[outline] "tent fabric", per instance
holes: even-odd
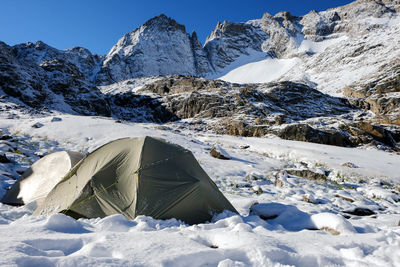
[[[68,173],[61,182],[56,185],[43,202],[35,211],[34,215],[46,215],[61,212],[77,218],[82,217],[88,218],[103,217],[114,214],[122,214],[130,220],[139,215],[146,215],[158,219],[176,218],[190,224],[205,222],[211,219],[213,214],[228,210],[238,213],[201,167],[191,152],[178,145],[172,144],[160,139],[146,136],[138,138],[126,138],[113,141],[92,152]]]
[[[64,176],[82,159],[84,158],[84,154],[78,152],[66,151],[60,151],[45,156],[37,161],[28,169],[23,173],[20,179],[15,182],[13,186],[9,189],[1,200],[2,203],[13,205],[23,205],[33,201],[41,202],[53,188],[57,184],[61,181]]]

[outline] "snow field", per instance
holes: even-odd
[[[62,214],[56,214],[49,217],[32,217],[35,202],[22,207],[16,207],[0,204],[0,234],[4,242],[0,243],[0,266],[85,266],[90,265],[113,266],[318,266],[346,265],[351,266],[397,266],[400,262],[400,229],[397,225],[400,219],[397,187],[400,180],[397,168],[400,156],[380,151],[355,148],[345,148],[285,140],[273,137],[261,138],[248,138],[216,135],[182,130],[179,123],[167,125],[170,130],[161,130],[154,124],[115,123],[112,119],[66,115],[57,115],[62,121],[52,121],[53,116],[31,117],[20,114],[19,121],[0,116],[0,128],[19,137],[20,141],[16,145],[22,154],[7,152],[7,156],[16,162],[15,168],[2,164],[2,189],[14,181],[3,174],[17,177],[15,169],[29,167],[28,158],[39,159],[33,153],[42,154],[65,149],[88,152],[109,141],[122,137],[150,135],[163,138],[191,150],[202,166],[225,195],[239,211],[240,215],[225,213],[216,215],[212,222],[190,226],[174,219],[163,221],[141,216],[131,221],[118,214],[104,218],[75,220]],[[310,169],[316,172],[330,172],[328,181],[313,181],[291,175],[283,170],[294,169]],[[232,160],[222,160],[211,157],[209,151],[214,146],[221,148]],[[376,213],[369,216],[350,215],[357,208],[366,208]],[[349,161],[357,168],[341,166]],[[31,128],[37,122],[44,124],[41,128]],[[277,180],[281,181],[281,186],[275,185]]]
[[[231,214],[220,214],[212,223],[189,226],[175,220],[158,221],[148,217],[140,216],[131,222],[120,215],[115,215],[102,219],[80,220],[76,221],[70,217],[60,214],[53,215],[48,218],[36,218],[25,215],[12,222],[9,228],[14,230],[2,234],[7,241],[6,245],[1,246],[2,252],[8,251],[0,261],[3,266],[9,266],[12,261],[21,266],[35,264],[47,266],[84,266],[88,264],[104,266],[202,266],[206,265],[231,266],[292,266],[301,266],[362,264],[382,266],[393,266],[400,261],[398,232],[393,232],[390,228],[369,234],[357,234],[347,222],[332,213],[323,213],[312,216],[314,223],[333,226],[337,225],[349,232],[345,235],[332,235],[324,231],[313,231],[305,230],[289,231],[269,223],[256,216],[243,217]],[[286,208],[289,216],[294,223],[298,217]],[[1,224],[0,229],[5,227]],[[1,211],[6,207],[2,206]]]
[[[301,62],[300,58],[282,59],[275,59],[269,58],[259,61],[246,64],[232,70],[223,76],[219,77],[219,79],[230,82],[235,83],[265,83],[273,81],[278,79],[292,68],[297,64]]]

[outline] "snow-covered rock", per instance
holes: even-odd
[[[29,65],[38,65],[43,64],[43,62],[55,60],[64,61],[70,63],[76,67],[82,75],[93,80],[95,75],[98,70],[102,60],[102,57],[98,55],[93,55],[88,49],[81,47],[75,47],[65,50],[59,50],[48,45],[41,41],[34,43],[30,43],[30,42],[17,45],[13,47],[13,52],[18,60],[23,63]]]
[[[93,84],[90,78],[94,71],[94,66],[96,64],[96,56],[92,56],[89,51],[81,48],[76,48],[65,51],[58,50],[47,45],[41,42],[35,44],[29,43],[18,45],[11,47],[4,43],[0,42],[0,63],[1,67],[0,76],[0,91],[5,97],[9,97],[11,102],[20,104],[24,104],[32,108],[39,109],[56,110],[64,112],[92,115],[110,115],[109,107],[101,93]]]

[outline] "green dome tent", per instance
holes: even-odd
[[[86,218],[103,217],[113,214],[122,214],[130,220],[139,215],[146,215],[158,219],[177,218],[189,224],[201,223],[210,220],[213,214],[228,210],[237,212],[231,204],[223,195],[201,167],[191,152],[181,147],[156,138],[147,137],[139,138],[126,138],[113,141],[97,149],[82,160],[56,185],[43,202],[35,211],[33,215],[46,215],[60,212],[76,218],[82,217]]]

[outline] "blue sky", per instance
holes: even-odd
[[[236,22],[259,18],[266,12],[273,15],[280,11],[288,11],[297,16],[303,15],[314,9],[319,11],[353,2],[349,0],[274,0],[216,0],[212,1],[206,0],[201,1],[153,0],[143,0],[139,1],[129,0],[13,0],[0,0],[0,40],[10,45],[31,41],[35,42],[39,40],[59,49],[65,49],[75,46],[82,46],[97,54],[106,54],[111,48],[124,34],[133,30],[141,25],[147,20],[162,13],[173,18],[179,23],[185,25],[188,32],[196,31],[202,43],[219,21],[227,20]]]

